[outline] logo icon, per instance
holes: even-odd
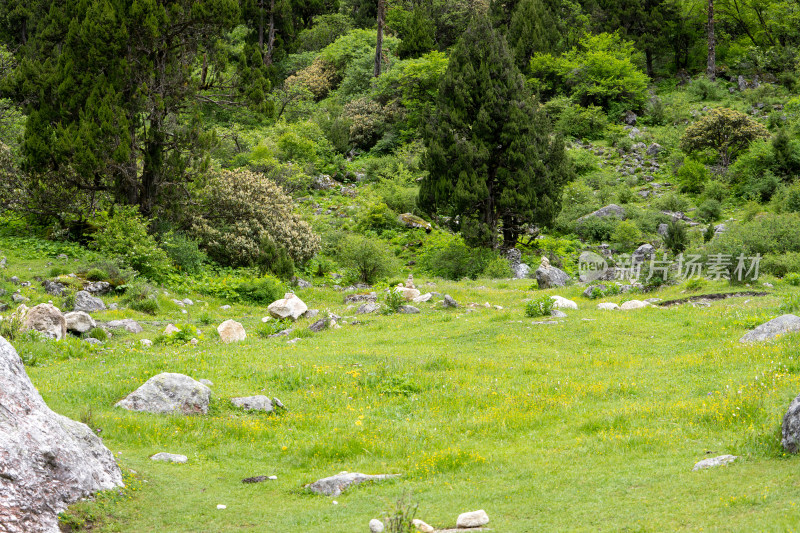
[[[608,262],[600,255],[594,252],[584,251],[579,258],[579,270],[580,280],[583,282],[589,282],[597,280],[604,276],[608,269]]]

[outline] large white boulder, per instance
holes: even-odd
[[[7,533],[59,533],[58,514],[68,506],[99,491],[112,489],[123,485],[121,473],[112,454],[87,425],[69,419],[50,410],[31,382],[16,351],[4,338],[0,337],[0,436],[0,531]]]
[[[52,339],[61,340],[66,336],[66,321],[60,310],[51,304],[40,304],[24,312],[23,330],[35,330]]]
[[[298,297],[292,293],[286,293],[283,299],[277,300],[268,306],[268,311],[270,315],[277,319],[291,318],[292,320],[296,320],[302,316],[308,309],[308,306]]]
[[[242,341],[246,339],[246,332],[242,324],[233,320],[226,320],[218,326],[217,330],[223,343],[227,344],[229,343]]]
[[[761,342],[773,339],[781,335],[800,331],[800,317],[790,314],[786,314],[769,321],[757,327],[740,338],[740,342],[744,343],[753,342]]]
[[[151,378],[136,390],[115,405],[128,410],[164,414],[181,414],[186,415],[207,413],[210,397],[210,389],[205,385],[185,375],[174,373],[161,373]]]
[[[78,311],[74,311],[65,314],[64,316],[66,323],[66,330],[78,333],[85,333],[96,327],[96,323],[90,315],[84,312]]]

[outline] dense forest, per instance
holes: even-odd
[[[154,281],[204,268],[253,268],[288,280],[298,271],[320,276],[341,267],[369,282],[400,272],[398,260],[429,273],[452,278],[507,274],[499,254],[518,246],[530,262],[543,253],[571,272],[574,252],[584,244],[610,242],[616,251],[629,251],[643,242],[669,241],[671,250],[703,249],[724,216],[744,211],[730,237],[710,244],[718,253],[744,241],[744,252],[772,255],[766,266],[779,276],[800,269],[800,246],[792,240],[756,245],[751,235],[793,226],[800,203],[799,79],[800,2],[761,0],[512,0],[341,0],[80,1],[4,2],[0,10],[0,204],[6,218],[53,239],[75,240],[102,250]],[[622,217],[581,217],[611,202],[625,207]],[[666,213],[691,212],[665,233]],[[683,221],[703,226],[687,236]]]

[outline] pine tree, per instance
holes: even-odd
[[[521,69],[525,69],[534,53],[556,53],[561,36],[558,27],[558,23],[551,5],[547,5],[543,0],[522,0],[516,7],[510,21],[508,31],[508,40],[514,52],[517,66]]]
[[[424,210],[448,217],[470,245],[513,247],[527,226],[550,224],[560,210],[562,186],[573,175],[561,139],[553,137],[551,127],[544,114],[531,98],[504,38],[493,29],[487,17],[476,17],[452,52],[448,69],[440,85],[437,109],[425,136],[427,151],[425,162],[429,175],[421,184],[420,205]]]

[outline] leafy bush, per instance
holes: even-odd
[[[301,263],[309,259],[320,249],[320,239],[313,232],[309,224],[293,213],[293,204],[291,198],[265,176],[249,171],[230,171],[224,170],[212,176],[199,198],[201,206],[193,221],[193,231],[211,257],[223,265],[244,266],[255,264],[266,239],[285,249],[293,261]]]
[[[332,43],[341,36],[349,32],[352,28],[352,21],[348,16],[341,14],[335,13],[314,16],[314,26],[300,32],[295,43],[298,51],[314,51],[322,49]]]
[[[598,217],[590,216],[578,222],[575,231],[584,241],[591,242],[598,242],[610,240],[617,226],[621,221],[615,217]]]
[[[295,266],[293,261],[284,248],[277,246],[270,238],[264,238],[260,245],[259,253],[254,262],[256,266],[261,274],[271,273],[283,280],[290,280],[294,275]]]
[[[589,296],[589,299],[598,299],[621,294],[622,290],[618,284],[614,283],[607,286],[604,289],[599,286],[594,286]]]
[[[100,281],[105,281],[108,277],[108,273],[101,269],[97,268],[92,268],[85,274],[85,278],[89,281],[95,282]]]
[[[800,272],[794,272],[786,274],[783,278],[783,282],[784,281],[790,285],[795,286],[800,286]]]
[[[545,96],[551,96],[557,94],[569,94],[577,102],[584,106],[595,105],[601,107],[612,115],[620,115],[625,109],[640,109],[647,100],[648,77],[634,65],[633,58],[636,52],[633,43],[625,40],[618,34],[603,33],[598,35],[586,34],[580,41],[578,46],[558,57],[547,54],[536,53],[530,61],[530,70],[533,76],[529,83],[535,91]]]
[[[719,201],[712,199],[708,199],[697,208],[696,215],[697,218],[704,222],[709,223],[719,219],[722,214],[722,206]]]
[[[261,278],[248,280],[241,283],[234,289],[240,301],[247,302],[258,305],[267,305],[283,297],[285,293],[285,286],[277,279],[271,276],[265,276]]]
[[[708,169],[703,163],[691,158],[687,158],[675,174],[681,191],[696,194],[702,192],[706,183],[710,178],[710,173]]]
[[[685,212],[689,207],[689,203],[687,199],[675,193],[671,193],[661,196],[652,203],[657,209],[674,212]]]
[[[718,155],[722,165],[727,166],[755,140],[769,138],[769,134],[766,128],[746,115],[735,110],[724,108],[718,108],[712,110],[705,116],[687,128],[680,142],[681,148],[687,153],[693,153],[709,149],[714,150]]]
[[[320,58],[316,58],[311,65],[303,69],[286,79],[285,83],[288,88],[292,88],[298,86],[308,90],[318,100],[327,96],[329,92],[333,90],[340,81],[340,77],[334,65]]]
[[[689,93],[693,95],[698,101],[719,100],[722,95],[722,91],[718,84],[718,83],[710,81],[710,80],[704,77],[698,79],[692,80],[689,86]]]
[[[159,307],[159,303],[157,297],[158,293],[155,287],[140,279],[136,279],[124,286],[125,293],[122,302],[130,308],[140,312],[153,315],[157,314]]]
[[[385,314],[389,314],[396,313],[402,305],[406,303],[405,298],[401,292],[390,287],[384,299],[384,304],[381,311]]]
[[[93,338],[98,340],[104,342],[108,339],[108,333],[103,328],[95,327],[90,330],[87,334],[87,338]]]
[[[202,338],[195,326],[187,323],[180,323],[175,326],[179,331],[168,335],[166,334],[158,334],[153,340],[154,344],[159,345],[182,345],[190,342],[194,338]]]
[[[785,191],[783,209],[787,212],[800,213],[800,182],[790,187]]]
[[[343,117],[350,123],[349,136],[349,142],[352,146],[366,150],[372,148],[383,135],[387,128],[388,114],[380,104],[369,98],[365,97],[352,100],[344,106]]]
[[[389,208],[399,213],[415,213],[419,189],[416,185],[405,184],[396,180],[385,179],[375,186],[375,191]]]
[[[48,272],[48,277],[53,278],[63,275],[69,274],[71,272],[66,267],[60,266],[53,266]]]
[[[579,139],[587,139],[594,140],[603,138],[608,124],[608,119],[606,114],[600,107],[592,105],[585,107],[577,105],[572,105],[563,110],[554,125],[555,130],[565,135]]]
[[[668,222],[666,235],[664,238],[664,244],[673,255],[681,254],[687,247],[689,243],[689,238],[686,231],[685,225],[680,220],[672,220]]]
[[[379,232],[383,230],[395,228],[399,226],[397,213],[392,210],[384,203],[377,203],[369,205],[358,214],[356,225],[357,229],[362,230],[374,230]]]
[[[347,235],[339,244],[336,251],[336,257],[340,263],[353,271],[359,280],[365,283],[372,284],[382,278],[388,277],[397,271],[397,261],[388,246],[379,241],[358,235]]]
[[[703,197],[708,200],[714,200],[722,203],[728,196],[729,192],[726,186],[722,183],[718,181],[712,180],[705,185],[703,193]]]
[[[284,319],[282,320],[270,320],[264,323],[259,324],[256,329],[256,334],[261,338],[267,338],[272,335],[274,335],[292,327],[292,321],[289,319]]]
[[[622,251],[629,251],[633,249],[641,238],[641,232],[637,225],[632,221],[628,220],[624,220],[617,223],[611,236],[611,241],[615,246],[618,249]]]
[[[553,307],[554,301],[550,296],[543,296],[533,299],[526,303],[525,308],[525,316],[533,318],[550,315]]]
[[[146,222],[134,207],[117,207],[115,214],[110,217],[102,217],[97,223],[99,228],[94,237],[94,245],[101,254],[114,258],[124,267],[130,267],[149,279],[161,280],[170,272],[171,266],[166,253],[159,248],[154,238],[148,234]]]
[[[452,280],[459,280],[464,278],[477,279],[495,256],[492,251],[484,248],[469,248],[460,237],[438,234],[430,238],[420,256],[418,262],[421,269],[434,276]]]
[[[512,278],[513,276],[508,260],[502,257],[496,257],[487,264],[482,273],[482,277],[492,279],[505,279]]]
[[[778,254],[769,254],[763,257],[760,264],[760,271],[780,277],[795,273],[800,273],[800,252],[789,252]]]
[[[161,247],[167,254],[171,260],[180,270],[190,273],[196,273],[208,259],[207,254],[200,249],[198,242],[183,234],[170,231],[162,237]]]

